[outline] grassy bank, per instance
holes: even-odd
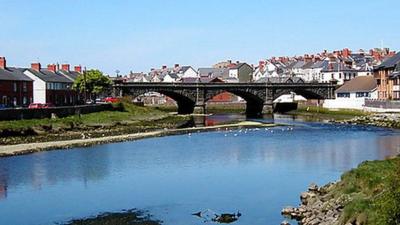
[[[336,185],[332,191],[333,196],[337,198],[345,195],[348,201],[344,208],[343,214],[341,217],[341,224],[358,221],[361,224],[370,224],[391,225],[400,224],[400,158],[362,163],[359,167],[348,172],[343,175],[341,181]]]
[[[333,120],[345,120],[353,118],[359,116],[367,116],[372,114],[370,113],[359,110],[347,109],[339,109],[335,110],[323,108],[323,107],[299,105],[298,109],[293,111],[287,112],[289,113],[286,114],[306,116],[304,117],[310,116],[314,118],[317,117],[317,118]]]
[[[341,214],[336,224],[342,225],[347,224],[380,225],[395,225],[400,224],[400,158],[398,158],[379,161],[364,162],[356,168],[342,175],[341,179],[338,183],[328,186],[327,191],[328,192],[319,197],[324,201],[323,207],[318,209],[320,213],[329,208],[340,208]]]
[[[49,119],[41,119],[10,121],[0,121],[0,144],[4,145],[37,142],[64,140],[79,139],[87,137],[99,137],[147,131],[163,128],[175,128],[190,120],[185,116],[172,116],[163,111],[148,107],[142,107],[124,102],[114,106],[116,111],[106,111],[88,114],[71,116],[63,118]]]

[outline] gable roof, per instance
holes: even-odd
[[[338,72],[345,71],[350,72],[354,72],[358,71],[342,63],[332,62],[334,63],[329,64],[324,68],[320,71],[323,72]]]
[[[75,71],[70,71],[60,70],[59,72],[61,73],[68,78],[73,81],[74,81],[82,74]]]
[[[345,82],[346,83],[336,90],[337,93],[360,92],[368,92],[372,91],[377,88],[377,84],[376,79],[372,76],[357,76],[349,81]]]
[[[229,69],[227,68],[199,68],[199,75],[203,77],[206,76],[210,76],[214,78],[217,77],[227,78],[229,75]]]
[[[40,72],[32,69],[28,69],[29,72],[36,76],[40,79],[46,82],[50,82],[67,83],[73,83],[73,81],[72,81],[62,74],[58,72],[55,72],[55,73],[46,69],[41,69]]]
[[[20,81],[32,81],[32,79],[25,75],[23,72],[25,69],[21,68],[8,67],[4,69],[0,69],[0,80]]]
[[[239,63],[235,65],[229,68],[232,69],[239,69],[243,66],[248,65],[246,66],[252,67],[246,63]]]
[[[389,58],[388,58],[381,63],[380,65],[375,68],[375,70],[382,69],[386,69],[395,68],[398,62],[399,64],[400,60],[400,52],[395,55]]]

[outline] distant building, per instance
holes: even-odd
[[[393,85],[392,90],[393,90],[392,97],[393,100],[400,100],[400,62],[398,62],[396,67],[394,71],[394,72],[389,75],[389,80],[392,85]]]
[[[253,69],[251,66],[246,63],[240,63],[236,65],[229,69],[228,76],[231,79],[235,79],[239,81],[237,82],[250,82],[252,81]]]
[[[31,68],[24,71],[24,74],[34,81],[33,84],[33,103],[50,103],[56,106],[73,105],[77,104],[79,100],[79,96],[77,92],[72,89],[73,81],[74,80],[70,78],[77,76],[78,71],[67,71],[67,68],[61,72],[57,69],[57,65],[53,64],[48,65],[47,69],[42,69],[40,63],[32,63]]]
[[[389,76],[395,71],[396,67],[400,61],[400,53],[397,53],[397,54],[389,58],[388,58],[384,61],[379,66],[375,67],[373,72],[374,74],[375,79],[377,79],[378,91],[378,99],[383,100],[393,99],[393,86],[396,79],[389,79]]]
[[[329,82],[333,80],[336,80],[338,85],[341,85],[350,80],[356,77],[358,72],[354,69],[348,66],[341,62],[329,62],[328,66],[324,69],[321,70],[321,77],[320,81],[323,82]]]
[[[345,84],[335,91],[335,95],[336,99],[330,100],[325,100],[323,106],[327,108],[338,108],[359,109],[363,109],[366,99],[377,99],[377,83],[373,76],[358,76],[351,80],[345,83]]]
[[[25,69],[10,67],[7,66],[5,57],[0,57],[0,105],[7,107],[28,106],[33,100],[33,80],[24,74],[23,71]]]

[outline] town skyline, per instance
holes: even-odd
[[[58,1],[49,5],[47,1],[36,1],[33,5],[30,1],[19,0],[15,1],[2,1],[4,12],[0,17],[4,22],[4,28],[0,32],[0,55],[5,55],[12,64],[23,66],[37,60],[45,64],[58,63],[81,64],[93,68],[100,68],[112,76],[118,69],[123,75],[131,71],[146,71],[150,68],[177,63],[201,67],[229,59],[256,63],[260,59],[276,56],[291,56],[320,51],[324,49],[331,51],[344,48],[357,49],[368,49],[381,46],[396,50],[400,49],[399,44],[395,42],[400,36],[392,27],[396,27],[395,10],[400,3],[392,0],[376,2],[353,2],[339,1],[328,3],[314,1],[307,3],[290,1],[281,3],[268,1],[252,1],[245,4],[234,4],[230,1],[220,1],[216,3],[210,1],[190,3],[178,0],[166,4],[161,1],[137,2],[118,1],[114,4],[104,1],[98,1],[96,5],[83,2]],[[392,30],[392,32],[372,32],[382,30]]]

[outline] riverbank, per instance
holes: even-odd
[[[12,145],[41,142],[62,141],[91,137],[92,138],[119,135],[149,131],[153,131],[159,129],[169,129],[178,128],[188,123],[192,119],[188,116],[182,116],[174,115],[152,108],[142,107],[127,103],[121,103],[114,106],[114,110],[87,114],[79,116],[71,116],[63,118],[23,120],[13,121],[0,121],[0,145]]]
[[[298,109],[289,112],[286,114],[303,116],[310,117],[316,117],[324,119],[335,120],[345,120],[353,118],[359,116],[367,116],[372,114],[373,113],[365,112],[360,110],[344,109],[333,110],[321,107],[315,106],[305,106],[299,105]]]
[[[320,224],[333,225],[361,224],[366,225],[385,225],[400,224],[400,157],[379,161],[363,162],[359,167],[343,174],[340,181],[334,183],[330,183],[322,187],[313,184],[309,187],[307,192],[302,193],[300,197],[302,204],[298,207],[288,207],[282,210],[282,214],[290,218],[298,221],[304,225]]]
[[[224,129],[239,128],[275,127],[279,125],[273,124],[267,124],[256,122],[245,121],[243,122],[205,127],[178,128],[174,129],[161,129],[153,131],[135,133],[120,135],[99,137],[95,138],[88,136],[84,136],[79,139],[60,141],[43,142],[35,143],[22,144],[12,145],[6,145],[0,146],[0,157],[5,157],[32,153],[41,151],[63,149],[67,149],[75,147],[87,147],[100,144],[129,141],[141,139],[146,138],[156,137],[186,133],[201,132]]]
[[[351,119],[336,121],[334,122],[346,124],[361,125],[368,125],[382,127],[393,128],[400,129],[400,113],[382,113],[380,114],[373,114],[366,116],[358,116]]]

